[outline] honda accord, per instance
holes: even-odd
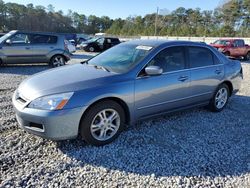
[[[132,125],[138,120],[161,114],[199,106],[208,106],[211,111],[219,112],[225,107],[230,96],[239,90],[243,76],[240,62],[228,59],[221,53],[212,47],[202,43],[179,41],[149,40],[136,40],[120,44],[80,64],[70,65],[39,73],[30,77],[21,83],[15,92],[12,99],[16,113],[17,120],[23,129],[34,134],[48,139],[59,140],[75,138],[80,135],[87,143],[98,146],[110,143],[118,136],[126,125]]]

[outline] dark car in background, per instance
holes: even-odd
[[[214,41],[216,42],[209,44],[212,46],[217,49],[221,52],[227,56],[229,56],[237,58],[242,57],[246,59],[246,60],[250,60],[250,46],[244,43],[246,42],[242,39],[221,39],[219,40]]]
[[[80,46],[81,49],[90,52],[99,52],[104,51],[122,42],[117,38],[111,37],[100,37],[98,38],[93,38],[87,41],[81,43]]]
[[[0,33],[0,37],[4,36],[6,33]]]
[[[47,63],[53,67],[61,66],[65,64],[70,58],[70,54],[66,44],[65,36],[61,34],[51,33],[36,32],[32,32],[20,31],[15,30],[8,33],[0,38],[0,64],[5,64],[38,63]]]

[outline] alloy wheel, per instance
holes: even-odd
[[[219,89],[217,93],[216,94],[215,100],[215,104],[218,109],[222,109],[225,105],[227,101],[228,97],[228,93],[227,89],[223,87],[224,88]]]
[[[90,127],[90,131],[92,136],[97,140],[101,141],[105,141],[109,139],[114,136],[117,132],[120,126],[121,122],[120,116],[118,112],[116,110],[112,109],[105,109],[101,111],[94,117]]]
[[[52,64],[53,62],[53,67],[57,67],[65,65],[65,61],[63,57],[61,56],[57,56],[56,57],[55,56],[53,60]]]

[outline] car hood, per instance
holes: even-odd
[[[69,65],[45,71],[34,75],[23,81],[20,85],[18,89],[18,93],[20,93],[25,99],[29,100],[33,100],[39,97],[53,94],[74,91],[83,90],[88,88],[95,87],[105,84],[109,82],[115,82],[111,77],[116,77],[120,75],[115,73],[105,71],[101,69],[97,69],[93,66],[84,65],[80,64],[75,65]]]

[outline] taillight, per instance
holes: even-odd
[[[64,46],[65,50],[68,50],[69,51],[68,47],[67,42],[68,41],[64,40]]]

